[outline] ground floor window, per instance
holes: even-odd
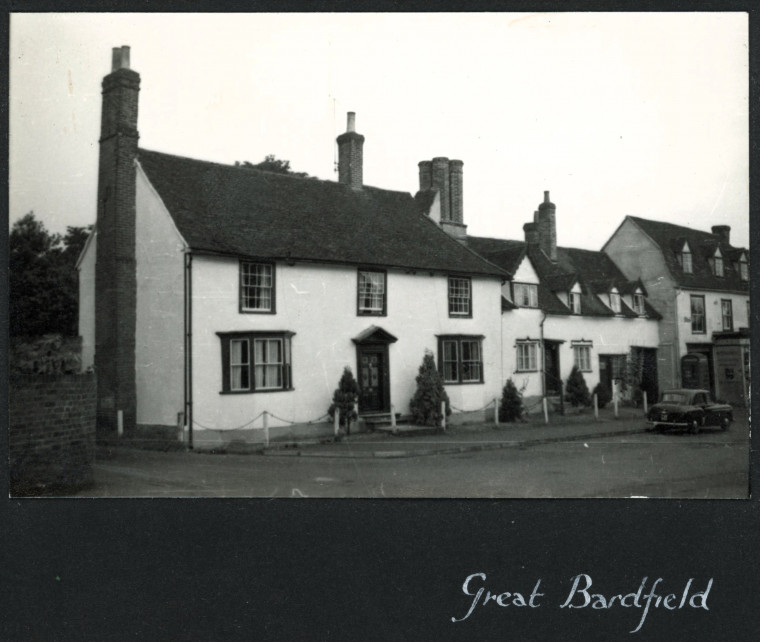
[[[232,333],[217,333],[221,341],[222,373],[222,393],[243,393],[288,390],[292,389],[291,354],[291,342],[292,332],[236,332]]]
[[[574,354],[576,367],[582,372],[591,372],[591,344],[579,343],[573,345]]]
[[[538,371],[538,343],[534,341],[518,341],[516,345],[517,355],[517,371],[519,372]]]
[[[468,383],[480,383],[484,382],[482,352],[482,336],[454,335],[439,336],[439,366],[445,383],[449,384]]]

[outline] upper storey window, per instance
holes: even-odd
[[[639,315],[645,315],[644,295],[638,290],[633,294],[633,306],[634,312]]]
[[[267,263],[240,262],[240,311],[244,312],[265,313],[275,313],[275,273],[273,264]]]
[[[693,273],[692,253],[687,241],[684,244],[679,254],[677,254],[678,260],[682,268],[684,273]]]
[[[724,264],[722,255],[718,247],[712,257],[709,261],[713,275],[720,277],[724,277]]]
[[[448,279],[448,304],[450,317],[472,317],[472,296],[471,279],[468,277],[458,277],[450,276]]]
[[[747,258],[745,254],[742,254],[739,260],[738,265],[738,269],[741,280],[745,282],[749,280],[749,268]]]
[[[581,294],[579,293],[569,292],[569,306],[573,314],[581,315]]]
[[[358,270],[358,315],[369,315],[384,316],[386,313],[386,273],[381,271]]]
[[[610,308],[617,314],[621,313],[621,298],[617,288],[613,288],[609,296],[610,304]]]
[[[530,307],[534,308],[538,307],[537,284],[515,283],[513,284],[514,298],[514,304],[520,307]]]

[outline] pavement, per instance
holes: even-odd
[[[424,427],[406,426],[399,425],[397,433],[381,432],[357,433],[342,437],[339,441],[329,440],[321,442],[298,442],[274,444],[259,453],[272,457],[401,458],[523,447],[558,442],[581,441],[620,435],[628,435],[646,432],[646,426],[643,409],[621,408],[618,419],[610,413],[601,414],[597,421],[591,412],[584,414],[552,415],[548,425],[538,418],[515,423],[485,424],[472,424],[461,426],[452,426],[443,432]]]

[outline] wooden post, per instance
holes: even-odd
[[[118,437],[122,437],[123,435],[124,430],[123,425],[123,411],[118,409],[117,414],[117,433]]]
[[[178,441],[183,443],[184,437],[184,413],[181,411],[177,413],[177,419]]]
[[[560,414],[564,416],[565,415],[564,396],[565,390],[565,386],[564,381],[560,380],[559,384],[560,386]]]
[[[339,408],[335,407],[334,418],[334,437],[338,437],[339,433],[340,419],[340,412]]]
[[[497,427],[499,424],[499,409],[498,398],[494,398],[494,422]]]
[[[263,415],[263,422],[265,441],[265,446],[268,447],[269,445],[269,431],[268,412],[264,410]]]
[[[613,396],[614,400],[614,415],[617,420],[618,416],[618,396],[615,392]]]
[[[446,429],[446,405],[445,401],[441,401],[441,413],[442,417],[441,422],[442,429],[445,433]]]
[[[596,393],[593,394],[593,399],[594,415],[596,420],[598,420],[599,416],[598,402],[598,398]]]
[[[644,414],[647,415],[648,411],[648,402],[647,391],[642,391],[643,393],[643,402]]]
[[[543,397],[542,401],[545,423],[549,423],[548,409],[547,398]]]
[[[395,408],[392,404],[390,409],[391,415],[391,426],[394,431],[396,427],[396,421]]]

